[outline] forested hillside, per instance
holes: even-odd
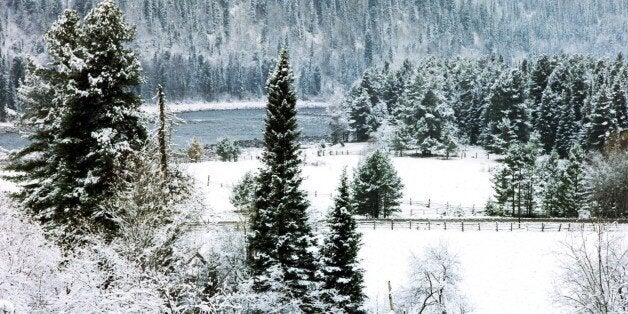
[[[397,66],[405,59],[429,54],[444,57],[463,55],[500,54],[509,63],[525,56],[561,52],[605,55],[622,51],[628,54],[628,0],[565,0],[555,1],[533,0],[514,1],[502,0],[450,0],[428,1],[392,0],[284,0],[119,0],[120,5],[130,23],[137,25],[138,37],[133,46],[141,55],[145,81],[139,90],[145,98],[153,96],[157,83],[164,84],[172,100],[203,100],[261,98],[265,80],[280,46],[286,42],[293,57],[298,91],[301,97],[325,97],[336,88],[345,88],[369,67],[380,65],[386,60]],[[14,88],[22,77],[25,55],[35,55],[41,62],[45,51],[41,35],[66,6],[74,8],[83,16],[98,0],[7,0],[0,2],[0,72],[0,101],[14,107]]]

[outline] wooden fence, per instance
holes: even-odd
[[[594,231],[597,224],[604,223],[607,227],[607,231],[628,231],[628,219],[616,220],[591,220],[547,219],[535,219],[529,218],[520,220],[507,218],[508,219],[356,219],[357,223],[358,229],[364,230],[368,229],[375,230],[402,230],[441,231],[474,232],[482,231],[489,232],[513,232],[520,231],[553,232]],[[244,221],[220,221],[195,224],[192,228],[200,228],[212,226],[223,227],[231,229],[246,231],[248,224]],[[325,221],[319,221],[313,225],[316,231],[327,229]]]

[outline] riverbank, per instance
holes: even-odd
[[[259,100],[255,101],[222,102],[198,102],[178,103],[168,104],[168,109],[172,112],[178,113],[179,112],[189,112],[211,110],[227,110],[250,109],[264,109],[266,106],[266,100]],[[297,101],[297,108],[326,108],[330,105],[328,102],[318,101]],[[158,108],[156,104],[146,104],[141,107],[146,112],[153,114],[157,112]]]

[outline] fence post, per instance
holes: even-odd
[[[560,232],[562,227],[562,223],[559,224],[558,232]]]
[[[431,200],[428,198],[427,208],[430,208]]]
[[[499,230],[498,226],[498,222],[495,222],[496,230],[497,233]]]
[[[461,221],[461,231],[464,232],[464,221]]]
[[[427,221],[428,229],[429,230],[431,230],[431,225],[429,220]]]
[[[315,189],[315,197],[317,197],[317,191]]]
[[[409,221],[409,229],[412,229],[412,221]]]
[[[394,230],[394,220],[391,220],[391,230]]]
[[[570,223],[568,223],[567,230],[570,231]]]
[[[410,198],[409,201],[409,205],[412,205],[412,198]]]
[[[373,224],[373,230],[377,229],[376,228],[376,222],[374,219]]]
[[[541,226],[541,231],[544,232],[544,224],[542,221]]]
[[[413,216],[413,210],[411,207],[410,212],[410,216]]]
[[[481,230],[480,224],[482,223],[478,222],[478,231],[482,231]]]
[[[207,178],[207,186],[211,185],[210,184],[210,175],[208,175]]]
[[[444,230],[447,230],[447,226],[446,221],[442,222],[444,223]]]
[[[513,224],[511,221],[510,226],[510,230],[512,233],[513,229]]]

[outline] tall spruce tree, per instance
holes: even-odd
[[[626,91],[622,89],[619,79],[616,80],[618,81],[614,83],[612,88],[611,95],[612,107],[615,112],[617,124],[618,128],[623,129],[628,129],[628,103],[626,95]]]
[[[543,175],[545,178],[542,185],[541,198],[541,209],[544,214],[553,217],[559,216],[561,212],[561,204],[559,194],[561,191],[561,179],[562,171],[559,165],[559,154],[553,149],[548,158],[543,165]]]
[[[364,311],[362,307],[365,299],[363,277],[362,271],[359,267],[358,254],[361,244],[356,222],[352,216],[353,211],[350,198],[347,174],[345,169],[342,174],[339,187],[334,202],[334,206],[328,217],[329,232],[325,239],[321,252],[321,272],[324,289],[328,290],[333,298],[328,299],[327,303],[333,304],[347,313],[360,313]]]
[[[302,310],[306,312],[312,311],[312,301],[310,297],[310,289],[316,269],[312,248],[315,244],[311,229],[308,223],[306,211],[309,205],[305,193],[300,187],[303,179],[301,175],[298,138],[300,134],[297,126],[296,113],[296,96],[293,85],[294,78],[289,64],[288,53],[284,48],[280,54],[278,62],[266,85],[268,94],[267,113],[265,122],[263,164],[257,179],[254,208],[251,218],[251,231],[248,243],[248,262],[254,278],[254,289],[259,292],[272,291],[275,286],[271,278],[279,278],[288,291],[274,291],[285,293],[285,301],[295,299],[299,301]]]
[[[25,170],[22,164],[30,153],[41,152],[48,158],[46,165],[29,165],[37,167],[29,184],[37,184],[35,188],[27,188],[21,196],[26,200],[27,209],[49,229],[61,230],[64,236],[93,232],[99,230],[109,233],[117,227],[112,215],[102,205],[113,193],[113,178],[124,171],[124,159],[144,146],[148,133],[141,122],[140,99],[129,90],[140,82],[140,65],[134,53],[124,46],[135,37],[135,28],[125,23],[122,13],[113,1],[105,0],[88,13],[84,20],[80,21],[76,12],[66,11],[45,35],[51,62],[46,68],[31,71],[30,86],[25,88],[25,102],[44,97],[46,102],[36,105],[27,118],[31,121],[38,117],[45,117],[50,122],[45,125],[35,124],[37,140],[15,156],[15,169]],[[47,83],[53,88],[51,97],[47,91],[38,92],[40,86]]]
[[[561,209],[561,215],[565,217],[578,217],[578,211],[585,209],[586,204],[585,171],[585,157],[582,148],[578,145],[574,145],[569,152],[569,157],[562,176],[561,193],[558,192]]]
[[[594,149],[598,150],[602,149],[606,140],[611,133],[611,131],[616,129],[617,121],[614,109],[613,109],[610,89],[608,88],[606,84],[602,84],[594,94],[591,100],[591,112],[588,118],[589,122],[584,126],[584,130],[586,133],[586,146],[590,149]]]

